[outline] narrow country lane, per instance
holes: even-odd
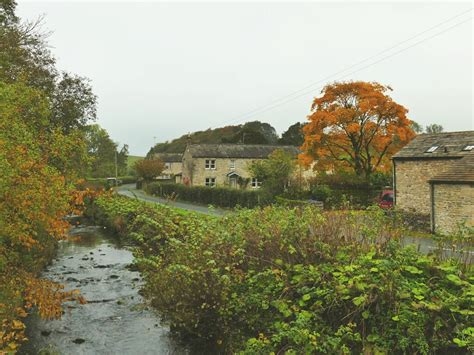
[[[169,328],[161,323],[158,315],[146,306],[138,291],[142,282],[139,273],[128,268],[133,260],[132,252],[117,245],[115,241],[104,234],[101,227],[80,226],[71,228],[70,240],[61,242],[57,256],[53,262],[44,272],[42,276],[65,285],[66,290],[78,289],[89,303],[82,305],[70,302],[65,304],[65,312],[61,320],[42,320],[33,314],[27,320],[27,336],[30,340],[20,350],[19,354],[38,354],[42,349],[46,353],[61,354],[187,354],[186,350],[172,339]]]
[[[145,201],[157,203],[167,205],[178,208],[190,211],[213,215],[222,216],[228,212],[227,210],[220,208],[210,208],[206,206],[191,203],[180,201],[170,201],[160,197],[152,196],[146,194],[141,190],[137,190],[134,184],[126,184],[116,188],[117,193],[128,197],[135,198]]]

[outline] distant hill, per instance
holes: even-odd
[[[138,156],[129,155],[127,158],[127,173],[130,175],[134,175],[134,172],[133,167],[135,163],[136,162],[144,159],[144,157]]]
[[[259,144],[277,144],[279,139],[275,129],[270,124],[257,121],[249,122],[242,125],[232,125],[214,129],[210,129],[203,131],[194,132],[189,135],[184,135],[169,142],[159,143],[150,149],[146,157],[148,157],[155,153],[183,153],[187,144],[199,144],[236,143]]]

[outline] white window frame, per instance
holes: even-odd
[[[235,170],[235,160],[231,159],[233,160],[230,160],[229,165],[229,167],[231,170]]]
[[[205,178],[205,186],[210,187],[215,187],[216,185],[216,178],[214,177],[209,177]]]
[[[260,181],[256,178],[251,178],[251,187],[254,189],[259,189],[261,187],[262,183],[261,181]]]
[[[208,170],[215,170],[216,168],[216,160],[214,159],[206,159],[205,162],[205,169]]]
[[[430,147],[426,152],[427,153],[432,153],[436,151],[439,147],[438,145],[434,145]]]

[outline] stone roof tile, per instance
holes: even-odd
[[[235,144],[191,144],[193,145],[188,145],[187,150],[194,158],[227,158],[258,159],[266,159],[274,150],[281,149],[292,154],[296,157],[300,152],[297,147],[293,146],[263,145]]]
[[[474,183],[474,149],[470,154],[452,163],[452,164],[448,170],[435,176],[428,181],[434,183]]]
[[[181,162],[182,160],[182,154],[180,153],[156,153],[155,152],[154,157],[159,159],[163,161],[164,162],[170,162],[168,163],[175,162]]]
[[[421,134],[416,137],[396,154],[394,155],[393,159],[417,159],[424,158],[428,159],[435,158],[461,158],[469,154],[471,151],[463,150],[467,145],[474,145],[474,131],[462,131],[460,132],[451,132],[432,134]],[[437,147],[434,151],[429,152],[430,147]]]

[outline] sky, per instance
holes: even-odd
[[[423,125],[435,123],[443,126],[445,131],[474,130],[473,107],[473,60],[472,3],[354,2],[167,2],[59,1],[49,2],[18,0],[18,15],[24,19],[34,19],[44,14],[43,29],[51,31],[49,42],[60,69],[88,77],[98,97],[98,123],[108,131],[114,141],[128,144],[131,155],[145,155],[153,144],[175,138],[190,132],[256,120],[270,123],[281,133],[294,123],[306,121],[313,98],[319,95],[324,85],[335,81],[352,80],[374,81],[391,86],[393,99],[409,109],[409,118]]]

